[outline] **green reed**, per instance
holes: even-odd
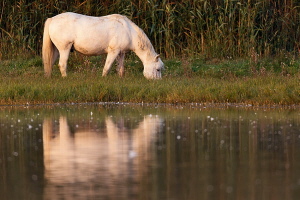
[[[98,1],[94,0],[54,1],[36,0],[32,1],[24,0],[3,0],[0,4],[0,59],[4,59],[27,55],[41,55],[43,24],[47,18],[66,11],[78,12],[83,14],[100,16],[115,13],[125,14],[144,30],[149,37],[157,51],[168,58],[179,56],[213,58],[233,58],[242,57],[246,58],[265,57],[289,52],[297,55],[300,45],[300,2],[295,0],[278,1],[274,0],[179,0],[175,1],[169,0],[104,0]]]

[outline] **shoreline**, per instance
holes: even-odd
[[[16,104],[6,105],[0,104],[0,109],[13,108],[33,108],[52,107],[50,108],[58,107],[62,107],[85,106],[128,106],[137,107],[135,106],[142,107],[153,107],[157,108],[161,107],[166,108],[172,107],[173,108],[177,108],[181,109],[186,108],[221,109],[263,109],[292,109],[297,110],[295,109],[300,109],[300,105],[278,105],[280,104],[274,105],[255,105],[240,103],[174,103],[146,103],[118,102],[81,102],[76,103],[53,103],[21,104]]]

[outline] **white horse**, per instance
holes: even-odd
[[[116,14],[100,17],[87,16],[75,13],[67,12],[68,13],[63,13],[46,20],[44,29],[42,55],[43,59],[45,75],[50,78],[53,65],[58,57],[59,55],[59,66],[62,76],[66,76],[67,61],[69,56],[70,50],[73,49],[85,55],[98,55],[107,53],[107,56],[102,76],[106,76],[110,70],[115,58],[118,62],[118,72],[121,77],[124,73],[124,56],[126,52],[130,50],[134,51],[143,63],[144,67],[143,75],[148,79],[161,79],[161,70],[165,67],[159,56],[155,51],[150,41],[144,32],[135,24],[126,17],[121,15]]]

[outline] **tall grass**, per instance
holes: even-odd
[[[169,0],[103,0],[99,1],[93,0],[76,0],[72,1],[62,0],[47,1],[43,0],[2,0],[0,7],[0,59],[10,58],[27,54],[39,55],[42,43],[42,32],[44,22],[47,18],[66,11],[71,11],[89,15],[99,16],[114,13],[118,13],[126,15],[142,28],[150,38],[158,52],[169,58],[177,56],[194,56],[208,58],[229,58],[244,57],[249,58],[254,55],[263,56],[271,56],[289,52],[294,55],[298,53],[300,48],[300,2],[296,0],[286,0],[282,1],[272,0]]]

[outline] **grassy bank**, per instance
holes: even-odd
[[[102,69],[104,60],[98,57],[89,58],[75,54],[70,59],[67,78],[62,78],[56,65],[51,79],[45,79],[41,59],[37,57],[23,60],[0,61],[0,105],[19,104],[62,103],[95,102],[106,101],[141,103],[139,102],[164,103],[201,103],[205,102],[222,103],[241,103],[257,105],[271,105],[276,104],[285,105],[300,104],[300,85],[299,60],[286,60],[282,59],[272,60],[263,60],[254,64],[246,60],[213,60],[191,59],[165,60],[166,69],[163,73],[163,79],[155,81],[146,80],[142,74],[143,67],[136,57],[129,56],[126,62],[126,73],[125,78],[119,78],[113,70],[107,77],[101,77]]]

